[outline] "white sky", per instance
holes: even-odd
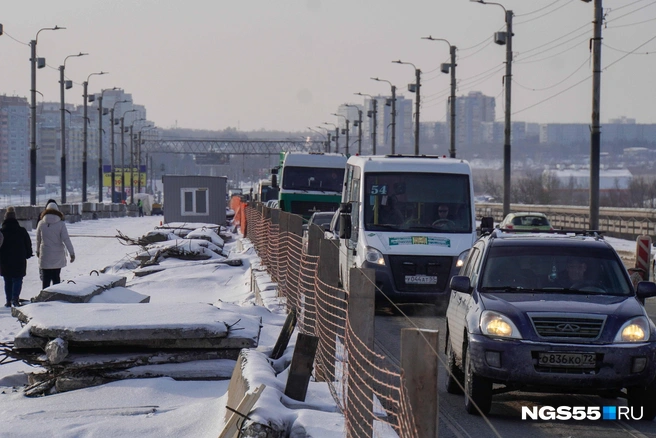
[[[389,94],[389,84],[371,81],[371,76],[392,81],[408,99],[406,85],[415,80],[412,66],[391,64],[394,59],[413,63],[423,71],[421,120],[444,121],[450,76],[439,73],[439,64],[448,60],[447,44],[419,39],[427,35],[446,39],[459,48],[458,62],[459,96],[475,90],[497,98],[497,120],[504,120],[502,77],[506,48],[489,43],[494,32],[505,29],[503,10],[499,6],[475,4],[465,0],[422,1],[364,0],[211,1],[207,0],[115,0],[7,1],[1,19],[6,34],[0,37],[0,93],[29,97],[30,81],[29,42],[41,28],[57,25],[68,29],[39,33],[38,56],[45,57],[49,66],[37,72],[37,88],[47,101],[59,101],[58,68],[67,56],[86,51],[90,56],[67,59],[66,76],[77,84],[66,93],[68,103],[82,104],[82,83],[92,72],[109,71],[109,75],[90,77],[89,93],[117,86],[132,94],[135,103],[147,106],[149,119],[161,127],[267,129],[301,131],[325,122],[337,122],[333,114],[341,103],[363,103],[354,93]],[[502,0],[503,6],[514,11],[513,121],[589,123],[591,115],[591,69],[588,40],[592,35],[593,5],[579,0]],[[650,0],[604,0],[607,27],[603,33],[602,67],[610,67],[602,73],[601,120],[625,116],[637,119],[638,123],[656,123],[656,89],[651,82],[656,65],[656,4]],[[527,108],[550,97],[545,103]]]
[[[2,414],[1,436],[33,438],[45,434],[50,437],[73,438],[84,436],[141,437],[216,437],[221,432],[225,409],[228,381],[175,381],[168,378],[130,379],[95,387],[35,398],[24,397],[22,390],[27,381],[25,373],[38,371],[21,362],[0,365],[0,410]],[[251,250],[242,254],[236,253],[231,256],[244,259],[244,267],[239,267],[168,259],[162,263],[165,271],[138,278],[128,275],[127,287],[134,291],[151,297],[150,304],[130,304],[141,309],[172,304],[179,306],[181,312],[197,303],[213,303],[231,315],[242,315],[244,320],[260,316],[263,320],[258,350],[267,353],[273,348],[285,318],[282,306],[274,306],[273,313],[254,304],[249,285],[250,275],[249,266],[258,260]],[[138,247],[122,246],[117,239],[102,237],[116,235],[118,230],[131,237],[140,237],[160,224],[161,216],[140,218],[125,218],[85,221],[67,225],[76,252],[76,261],[62,269],[62,281],[68,280],[111,265],[118,268],[134,254]],[[343,428],[343,419],[339,414],[321,413],[311,410],[284,408],[280,403],[260,407],[255,413],[267,418],[295,418],[295,427],[305,427],[312,436],[323,438],[339,436]],[[286,372],[276,378],[267,362],[263,361],[266,366],[248,373],[268,378],[263,397],[279,401],[286,382]],[[68,304],[72,315],[60,314],[62,326],[72,321],[81,326],[98,326],[97,312],[80,312],[84,304]],[[8,308],[0,307],[0,342],[12,341],[21,328],[19,321],[12,317]],[[28,273],[25,278],[21,299],[27,299],[39,294],[40,288],[37,259],[28,259]],[[311,382],[306,401],[315,406],[335,405],[325,385]],[[185,317],[193,328],[197,307]],[[286,353],[286,360],[291,360],[295,335]],[[225,244],[229,251],[235,250],[235,241]],[[189,370],[194,371],[199,364],[189,364]],[[126,276],[130,272],[123,270],[114,273]],[[109,304],[108,308],[117,308],[115,304]],[[101,304],[93,304],[95,310]]]

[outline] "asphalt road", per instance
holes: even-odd
[[[443,350],[444,346],[445,320],[442,313],[432,306],[414,306],[408,305],[400,308],[408,316],[380,314],[375,317],[375,334],[377,350],[399,366],[400,342],[400,332],[402,328],[415,327],[425,329],[439,330],[440,367],[438,371],[439,389],[439,436],[460,438],[465,437],[477,438],[498,436],[515,438],[570,437],[595,438],[632,437],[638,438],[656,437],[656,422],[632,421],[579,421],[575,420],[561,421],[521,420],[521,406],[602,406],[606,405],[619,406],[626,405],[623,398],[610,399],[594,396],[510,392],[494,396],[491,412],[486,419],[468,414],[464,408],[464,399],[462,395],[455,395],[447,393],[444,388],[445,373]],[[656,321],[656,298],[650,298],[645,306],[652,320]]]

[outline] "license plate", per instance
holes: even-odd
[[[557,367],[586,368],[594,368],[596,363],[596,358],[595,354],[581,353],[563,353],[541,352],[538,355],[538,361],[540,366]]]
[[[437,284],[437,276],[417,275],[405,275],[405,284]]]

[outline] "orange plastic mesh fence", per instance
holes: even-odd
[[[273,281],[277,283],[279,296],[285,299],[288,310],[294,308],[299,316],[297,326],[300,332],[318,337],[318,345],[315,363],[315,378],[327,383],[338,407],[344,415],[347,436],[375,436],[388,435],[391,429],[402,438],[418,437],[407,392],[403,384],[402,371],[384,356],[371,349],[353,332],[348,322],[348,291],[328,285],[318,278],[318,267],[321,262],[320,258],[303,253],[301,237],[288,232],[281,232],[279,226],[267,219],[255,208],[248,206],[246,215],[249,226],[249,237]]]

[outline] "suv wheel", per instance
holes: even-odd
[[[470,355],[470,348],[468,344],[464,360],[464,377],[465,381],[464,385],[465,391],[465,408],[468,413],[476,415],[483,414],[488,414],[491,408],[492,396],[492,383],[488,380],[474,373],[472,369]]]
[[[645,387],[632,387],[627,389],[627,403],[632,409],[636,415],[642,409],[643,414],[642,419],[644,421],[652,421],[656,416],[656,400],[653,395],[656,388],[656,379],[653,382]]]
[[[448,374],[446,378],[446,391],[451,394],[462,394],[462,384],[464,380],[464,376],[462,371],[456,364],[456,359],[451,344],[451,340],[447,338],[447,343],[446,358]]]

